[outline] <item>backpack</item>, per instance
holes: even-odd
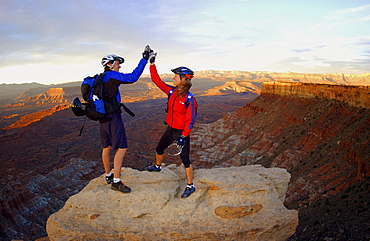
[[[83,99],[86,101],[86,106],[85,108],[86,116],[90,119],[95,121],[104,119],[104,117],[106,113],[104,105],[103,94],[103,78],[105,74],[106,73],[103,73],[99,74],[94,75],[96,76],[91,77],[89,76],[85,78],[84,79],[81,85],[81,91]]]

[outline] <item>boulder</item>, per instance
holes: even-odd
[[[46,228],[50,240],[260,240],[284,240],[293,235],[298,224],[298,212],[294,210],[288,210],[283,204],[291,175],[285,169],[277,168],[265,168],[259,165],[236,167],[205,169],[195,169],[194,174],[194,183],[197,189],[188,199],[180,197],[186,186],[186,181],[184,167],[173,165],[163,167],[161,172],[155,173],[139,171],[129,168],[122,168],[121,178],[133,191],[127,195],[110,189],[110,185],[106,184],[104,175],[93,180],[79,193],[69,198],[63,208],[49,217]]]

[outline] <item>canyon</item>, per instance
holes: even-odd
[[[277,167],[286,169],[291,175],[284,204],[289,208],[299,210],[299,223],[296,233],[289,239],[294,240],[308,239],[315,240],[332,237],[366,239],[369,232],[369,137],[370,115],[368,106],[369,94],[369,75],[322,75],[265,73],[204,71],[199,74],[199,81],[192,89],[200,105],[197,124],[192,133],[192,160],[196,169],[216,167],[220,168],[259,164],[265,167]],[[31,240],[46,236],[45,226],[48,216],[60,209],[69,197],[77,193],[91,180],[102,174],[98,129],[97,123],[74,116],[68,107],[71,99],[79,94],[79,86],[75,84],[62,87],[58,86],[30,94],[20,93],[23,98],[15,98],[0,107],[1,147],[1,214],[0,218],[1,236],[4,240],[17,239]],[[137,84],[124,86],[122,94],[128,107],[137,114],[135,118],[123,114],[129,140],[129,151],[124,166],[140,170],[152,162],[155,145],[163,130],[165,96],[154,87],[145,75]],[[178,158],[166,158],[166,164],[180,164]],[[85,122],[82,136],[77,135]],[[359,82],[362,86],[352,86]]]

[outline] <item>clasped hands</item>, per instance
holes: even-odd
[[[143,58],[147,60],[152,64],[154,64],[157,53],[154,53],[154,52],[150,47],[148,44],[146,47],[145,45],[144,52],[142,54]]]

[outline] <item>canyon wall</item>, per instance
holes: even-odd
[[[370,141],[370,117],[369,108],[365,108],[368,98],[364,87],[312,84],[299,87],[291,76],[286,76],[295,92],[284,90],[287,84],[275,83],[273,90],[267,93],[268,82],[261,87],[265,89],[257,99],[251,97],[246,93],[213,96],[202,96],[210,88],[220,86],[219,81],[210,81],[202,80],[193,87],[201,87],[200,91],[194,88],[200,105],[197,123],[192,133],[192,160],[196,170],[201,168],[238,166],[260,164],[266,167],[280,167],[288,170],[292,177],[287,192],[285,203],[289,208],[304,208],[318,200],[324,203],[335,194],[339,194],[359,181],[369,179]],[[77,135],[83,123],[83,118],[75,117],[69,109],[58,111],[24,127],[1,130],[1,169],[3,174],[0,185],[1,197],[0,238],[30,240],[45,234],[46,217],[60,208],[68,197],[76,193],[90,180],[101,174],[100,148],[97,123],[87,122],[81,138]],[[131,150],[125,159],[125,166],[141,170],[153,160],[154,147],[153,140],[159,139],[164,127],[163,123],[165,99],[150,100],[132,103],[128,105],[138,115],[134,118],[124,115]],[[59,96],[69,99],[79,94],[79,87],[63,87],[64,95],[59,89],[44,95],[51,102],[46,108],[53,108],[59,101]],[[346,217],[354,215],[357,220],[370,220],[370,218],[353,214],[352,195],[346,194],[348,199],[338,198],[349,203],[341,209]],[[9,120],[4,126],[14,123],[16,118],[20,119],[19,107],[5,106],[3,113]],[[21,102],[27,114],[40,111],[41,98],[31,98],[37,106]],[[318,228],[326,227],[324,220],[316,225],[312,222],[301,228],[316,233]],[[253,81],[276,80],[278,76],[256,73]],[[366,199],[360,196],[356,203],[366,210]],[[225,88],[213,90],[225,94],[235,87],[229,85]],[[135,89],[123,95],[142,96],[141,92]],[[145,91],[144,98],[152,98],[154,93],[150,91]],[[179,158],[169,159],[165,162],[180,164]],[[88,164],[76,165],[75,159]],[[62,169],[69,162],[75,163],[66,169]],[[343,82],[354,83],[349,81],[348,76],[344,76]],[[348,223],[348,219],[336,221],[342,224]],[[136,86],[146,90],[146,83]],[[354,232],[360,234],[359,227],[355,225]],[[364,89],[356,94],[347,95],[360,89]],[[51,184],[58,182],[57,189]],[[220,74],[223,79],[228,73]],[[208,87],[203,92],[202,85]],[[337,89],[331,94],[331,88]],[[306,220],[314,220],[311,216]],[[54,173],[59,177],[54,179]]]
[[[305,73],[283,72],[276,72],[254,71],[225,71],[205,70],[203,71],[196,71],[195,74],[198,78],[210,78],[218,80],[223,80],[227,79],[235,81],[236,80],[240,80],[254,82],[263,82],[280,81],[291,82],[314,83],[334,84],[351,85],[370,85],[370,73],[367,73],[359,75],[353,74],[331,73]],[[170,77],[170,75],[168,74],[165,76]]]
[[[302,97],[307,98],[315,98],[333,100],[337,100],[348,104],[352,106],[370,108],[370,86],[339,85],[318,84],[314,84],[295,82],[266,82],[262,84],[262,93],[267,94],[276,94],[282,96]]]
[[[222,167],[261,164],[267,167],[277,167],[286,168],[292,175],[292,179],[287,192],[286,205],[303,206],[317,200],[337,193],[350,186],[358,180],[364,179],[370,175],[370,113],[368,106],[369,93],[367,88],[352,86],[336,86],[312,84],[290,83],[264,83],[262,87],[262,94],[256,99],[234,113],[229,113],[219,120],[211,124],[198,125],[192,135],[193,151],[192,155],[194,165],[198,167]]]

